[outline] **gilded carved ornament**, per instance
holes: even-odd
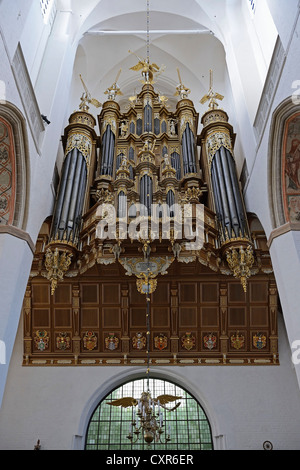
[[[80,74],[80,78],[83,85],[85,91],[82,96],[81,98],[81,102],[79,106],[79,109],[86,112],[89,110],[88,104],[91,104],[97,108],[101,107],[102,105],[99,101],[92,97],[85,84],[83,80],[81,75]]]
[[[179,68],[177,68],[177,71],[179,80],[179,84],[176,88],[176,92],[175,92],[174,96],[179,96],[181,100],[189,98],[188,97],[188,96],[191,92],[191,90],[184,85],[182,81]]]
[[[210,166],[217,151],[223,146],[228,149],[232,154],[233,150],[232,145],[230,134],[224,130],[216,130],[218,131],[214,131],[211,135],[209,135],[206,141],[206,145],[209,164]]]
[[[120,95],[124,95],[123,94],[120,89],[120,88],[117,83],[121,73],[122,69],[120,69],[113,84],[105,91],[105,94],[108,95],[108,100],[115,101],[116,96]]]
[[[53,295],[57,286],[58,282],[63,280],[64,276],[68,270],[71,264],[72,255],[70,252],[56,248],[53,252],[49,247],[46,251],[45,265],[47,272],[47,278],[51,283],[51,294]]]
[[[102,127],[102,134],[105,133],[106,130],[109,124],[111,127],[112,132],[116,135],[117,126],[115,117],[113,114],[112,116],[106,115],[105,119],[103,120]]]
[[[70,133],[68,137],[67,142],[65,153],[65,155],[66,155],[75,148],[76,148],[81,152],[85,159],[87,164],[87,166],[89,166],[92,149],[92,142],[91,138],[84,134],[81,134],[77,132],[78,133]]]
[[[135,71],[140,71],[144,80],[140,81],[144,84],[153,84],[154,82],[154,76],[158,76],[165,71],[165,66],[162,65],[160,68],[157,64],[154,63],[150,64],[149,59],[143,59],[139,57],[134,53],[129,50],[128,52],[131,54],[135,55],[138,60],[138,63],[134,66],[129,69]]]
[[[191,129],[193,132],[194,134],[194,118],[192,114],[188,113],[184,113],[181,117],[180,122],[180,131],[181,135],[183,134],[187,126],[187,124],[189,124]]]
[[[226,251],[226,257],[228,264],[230,268],[233,273],[234,277],[239,278],[242,284],[245,293],[247,290],[247,280],[251,277],[252,273],[251,274],[251,269],[254,263],[254,256],[252,246],[248,245],[246,249],[242,246],[239,248],[231,248]]]
[[[210,70],[210,87],[208,92],[200,101],[201,104],[206,104],[204,103],[209,102],[209,109],[211,110],[215,110],[219,106],[216,100],[221,101],[224,99],[224,96],[218,93],[213,91],[213,72],[214,71]]]

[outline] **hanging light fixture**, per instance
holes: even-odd
[[[167,395],[163,395],[155,399],[152,398],[150,388],[150,335],[150,298],[147,293],[146,301],[147,345],[147,368],[146,372],[147,376],[147,391],[142,393],[140,398],[137,403],[137,407],[133,411],[133,419],[127,437],[133,444],[137,442],[141,436],[149,447],[153,441],[159,443],[168,443],[171,439],[170,435],[171,435],[170,425],[169,425],[167,434],[163,431],[164,423],[162,409],[165,405],[165,404],[180,398]],[[180,404],[179,402],[172,410],[176,409]]]
[[[151,323],[150,318],[150,298],[147,293],[146,300],[147,352],[147,368],[146,372],[147,378],[147,389],[141,393],[140,399],[136,399],[131,397],[125,397],[107,403],[112,406],[133,407],[132,421],[130,424],[129,432],[127,437],[133,445],[140,439],[144,440],[149,448],[153,442],[162,444],[166,444],[171,441],[171,429],[169,424],[167,434],[164,430],[164,419],[162,409],[166,410],[170,412],[175,410],[182,404],[179,402],[172,408],[165,407],[167,404],[179,400],[181,397],[174,396],[166,394],[158,396],[157,398],[152,398],[150,387],[150,327]]]

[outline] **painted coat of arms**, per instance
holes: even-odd
[[[191,332],[187,332],[181,339],[182,347],[187,350],[192,350],[195,346],[196,339],[195,336],[193,336]]]
[[[49,341],[49,337],[47,331],[43,330],[37,330],[36,333],[34,340],[35,344],[37,349],[42,352],[46,350],[48,347]]]
[[[162,350],[166,349],[168,344],[168,340],[166,336],[162,334],[159,335],[154,338],[154,340],[155,348],[161,350]]]
[[[261,333],[258,333],[253,336],[253,345],[255,348],[260,350],[266,347],[266,341],[267,339],[265,335]]]
[[[71,340],[67,333],[63,332],[61,334],[60,332],[56,339],[56,343],[57,349],[62,350],[66,350],[70,349],[70,342]]]
[[[96,348],[97,344],[97,338],[96,334],[92,331],[87,331],[83,339],[83,343],[85,348],[91,351],[92,350]]]
[[[132,343],[134,348],[140,350],[144,348],[146,344],[146,337],[142,335],[144,334],[139,332],[132,338]]]
[[[217,344],[217,336],[212,333],[209,334],[203,337],[204,347],[207,349],[211,350],[216,348]]]
[[[245,337],[243,336],[238,333],[236,334],[231,336],[231,345],[234,349],[239,350],[243,348],[245,344]]]
[[[116,350],[119,344],[119,338],[112,333],[107,337],[106,336],[105,341],[106,349],[107,349],[111,351]]]

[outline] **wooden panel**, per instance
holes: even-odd
[[[71,302],[71,292],[72,286],[68,284],[59,284],[54,294],[54,303],[58,304],[70,304]]]
[[[202,283],[200,284],[201,294],[201,302],[206,303],[218,303],[219,301],[219,284],[215,283]]]
[[[179,289],[180,301],[182,303],[196,303],[197,301],[197,284],[195,283],[180,283],[180,291]]]
[[[143,308],[139,307],[135,307],[130,309],[130,326],[134,328],[145,327],[146,325],[146,307]]]
[[[209,326],[214,327],[218,327],[219,323],[219,309],[215,307],[203,307],[205,308],[201,308],[201,326],[205,326],[205,327]]]
[[[235,308],[231,307],[233,308],[229,308],[229,326],[235,326],[239,327],[240,326],[246,326],[246,313],[245,308]]]
[[[50,310],[49,308],[41,309],[37,309],[35,307],[32,311],[32,324],[34,328],[42,327],[49,328],[50,326]]]
[[[179,312],[179,325],[182,327],[193,328],[197,327],[197,307],[180,307]]]
[[[103,328],[108,328],[121,327],[121,312],[120,308],[109,308],[103,307],[102,310],[102,324]]]
[[[99,285],[97,284],[85,284],[81,285],[81,301],[83,304],[87,303],[91,304],[92,303],[99,303]]]
[[[268,324],[268,307],[252,307],[250,310],[250,324],[251,326],[266,327]]]
[[[129,286],[129,290],[130,302],[132,304],[141,304],[145,305],[145,295],[141,294],[137,291],[137,288],[135,283],[131,283]]]
[[[37,284],[32,286],[32,302],[35,304],[46,304],[50,303],[50,286],[47,284]]]
[[[81,313],[81,326],[84,328],[98,328],[99,326],[99,309],[97,308],[83,308],[82,306]]]
[[[102,303],[105,304],[119,304],[120,302],[120,286],[119,284],[115,284],[111,283],[113,284],[103,284],[102,287]]]
[[[170,300],[170,287],[168,283],[158,283],[158,285],[155,292],[153,293],[152,298],[152,303],[159,304],[169,304]]]
[[[259,283],[253,282],[250,285],[250,301],[253,302],[267,303],[268,301],[268,283],[262,282]]]
[[[167,307],[153,307],[151,313],[152,325],[154,328],[165,327],[169,327],[170,325],[170,317],[169,308]]]
[[[54,311],[54,327],[58,328],[59,327],[71,327],[71,309],[55,308]]]
[[[240,302],[238,303],[244,302],[242,303],[246,302],[246,296],[240,283],[230,283],[228,287],[228,301],[229,303]]]

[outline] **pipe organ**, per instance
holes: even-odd
[[[95,129],[96,121],[89,112],[86,94],[79,109],[71,115],[62,139],[65,155],[52,217],[44,223],[39,237],[24,303],[24,365],[83,365],[146,364],[145,349],[146,326],[144,322],[145,296],[152,302],[151,354],[153,364],[186,365],[275,365],[279,364],[277,344],[277,292],[264,233],[246,212],[235,163],[234,149],[235,135],[226,112],[219,108],[216,100],[224,98],[211,90],[202,103],[209,100],[209,107],[199,123],[199,116],[181,79],[176,93],[178,101],[175,109],[169,110],[166,99],[155,90],[153,76],[158,70],[143,62],[141,91],[129,100],[126,110],[122,112],[117,98],[121,93],[116,81],[106,92],[107,97],[98,116],[99,134]]]

